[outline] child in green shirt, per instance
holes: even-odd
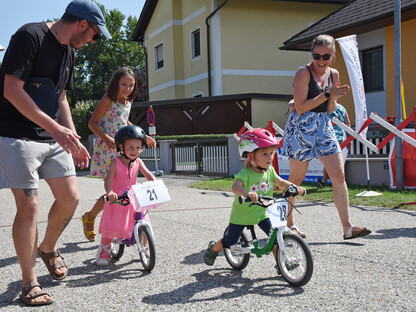
[[[258,128],[254,128],[247,131],[241,136],[239,144],[239,152],[242,157],[248,157],[245,168],[235,175],[235,181],[232,187],[232,190],[235,196],[231,213],[228,231],[221,239],[216,242],[212,240],[209,244],[204,257],[204,262],[208,265],[213,265],[218,254],[223,248],[228,248],[236,243],[247,225],[253,225],[257,224],[267,235],[270,231],[271,223],[265,209],[257,205],[249,206],[250,203],[239,204],[238,196],[249,197],[253,203],[257,203],[259,195],[268,196],[273,196],[274,184],[280,188],[285,189],[293,184],[279,177],[272,165],[273,158],[276,152],[276,148],[278,141],[274,135],[265,129]],[[300,195],[305,195],[305,189],[301,187],[297,187]],[[275,255],[276,248],[276,244],[273,250]]]

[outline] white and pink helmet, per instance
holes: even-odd
[[[247,131],[241,135],[239,143],[239,152],[241,157],[247,157],[245,153],[251,153],[260,148],[264,148],[272,146],[277,146],[279,143],[277,139],[273,134],[266,130],[261,128],[252,128]]]

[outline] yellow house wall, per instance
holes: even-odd
[[[148,57],[148,62],[149,66],[148,71],[148,76],[149,88],[162,85],[174,79],[175,72],[174,59],[174,27],[168,27],[157,34],[151,37],[150,36],[161,27],[172,21],[174,11],[172,5],[174,4],[172,1],[164,0],[158,2],[148,26],[145,35],[146,36],[145,40]],[[164,68],[155,71],[154,64],[154,47],[163,41],[164,49]],[[154,93],[149,93],[149,99],[152,100],[168,99],[175,98],[175,87],[168,87]]]
[[[416,74],[416,69],[414,57],[416,53],[416,43],[414,39],[414,33],[416,29],[416,19],[401,23],[401,29],[402,36],[401,41],[401,52],[402,76],[405,87],[405,94],[406,112],[407,116],[413,112],[413,107],[416,106],[416,81],[414,78]],[[395,89],[394,66],[394,26],[390,26],[385,29],[385,65],[386,79],[385,83],[386,89],[386,108],[387,116],[395,116]],[[339,71],[341,84],[346,84],[351,85],[345,63],[338,43],[336,46],[336,61],[331,65]],[[353,97],[351,92],[338,101],[347,109],[352,125],[355,125],[355,111]]]
[[[252,105],[252,127],[258,127],[263,128],[267,126],[269,121],[272,120],[282,129],[284,129],[286,122],[288,118],[288,108],[287,101],[283,100],[273,99],[259,99],[253,98],[251,103]]]
[[[197,90],[207,96],[207,84],[206,80],[193,82],[189,82],[190,78],[202,74],[207,69],[206,60],[206,41],[205,18],[209,13],[209,9],[212,1],[178,0],[164,0],[158,2],[155,10],[146,32],[146,44],[148,48],[149,58],[149,84],[150,88],[169,83],[170,87],[161,89],[150,93],[150,100],[169,99],[191,97]],[[201,41],[201,57],[195,59],[191,61],[191,31],[200,27]],[[153,47],[163,40],[164,46],[164,51],[165,69],[154,72],[154,62]],[[170,22],[170,26],[151,38],[148,36]],[[191,16],[200,10],[205,11],[194,17]]]
[[[308,54],[303,52],[282,51],[278,49],[287,38],[307,27],[336,9],[339,5],[296,3],[265,0],[240,0],[230,1],[219,11],[221,32],[221,55],[222,61],[220,65],[221,69],[267,71],[257,76],[237,75],[222,75],[222,95],[254,92],[292,94],[293,73],[310,59]],[[145,34],[149,66],[149,78],[150,100],[170,99],[191,97],[194,92],[202,92],[204,97],[208,95],[208,78],[201,78],[207,76],[207,34],[205,20],[212,10],[212,0],[164,0],[158,2]],[[200,28],[201,42],[201,57],[191,60],[191,31],[196,28]],[[154,67],[154,46],[162,41],[164,45],[164,57],[165,67],[155,72]],[[168,23],[171,25],[151,38],[150,35]],[[286,72],[281,76],[274,76],[269,71]],[[151,88],[167,85],[171,86],[155,91]],[[193,13],[202,11],[202,13],[193,18],[189,18]],[[214,49],[213,34],[211,33],[211,48]],[[211,71],[215,67],[212,61]]]
[[[259,71],[259,75],[245,76],[223,75],[223,94],[231,94],[249,92],[258,92],[291,94],[293,90],[292,86],[294,73],[298,68],[311,60],[306,52],[283,51],[278,49],[288,38],[306,28],[312,23],[317,21],[337,9],[340,5],[328,5],[280,1],[259,0],[255,1],[249,0],[241,0],[228,2],[221,11],[222,69]],[[282,76],[275,76],[271,71],[281,71]],[[282,73],[286,71],[291,73]]]
[[[406,113],[408,117],[413,111],[413,109],[416,105],[416,60],[415,62],[416,48],[415,34],[416,28],[416,19],[408,21],[401,24],[401,71],[405,92]],[[387,111],[387,115],[391,116],[395,115],[395,81],[394,74],[395,70],[394,65],[394,26],[386,27],[386,89]]]
[[[340,78],[340,85],[346,84],[351,85],[346,67],[339,44],[336,41],[335,61],[330,66],[338,70]],[[337,102],[344,106],[349,116],[352,125],[355,125],[355,111],[353,99],[351,90],[347,95],[339,99]]]
[[[207,50],[206,48],[207,42],[205,18],[210,14],[211,4],[211,0],[205,1],[184,0],[182,8],[182,19],[185,19],[198,11],[202,11],[204,12],[186,22],[181,26],[183,42],[182,66],[184,74],[182,78],[183,80],[188,79],[195,79],[195,77],[207,72]],[[183,88],[184,92],[183,97],[192,97],[192,94],[198,92],[202,92],[203,96],[208,96],[207,79],[205,78],[190,83],[186,83]],[[191,59],[191,32],[199,28],[200,32],[201,56]]]

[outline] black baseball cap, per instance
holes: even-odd
[[[65,12],[74,16],[84,19],[97,25],[101,32],[106,38],[111,39],[112,37],[106,27],[106,22],[104,14],[102,10],[98,4],[94,1],[90,0],[73,0],[66,8]]]

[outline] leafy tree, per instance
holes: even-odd
[[[112,39],[103,39],[87,45],[81,49],[76,51],[75,64],[75,89],[68,92],[68,99],[73,107],[77,101],[99,100],[105,92],[106,87],[114,72],[121,67],[126,66],[137,71],[145,65],[144,51],[140,43],[132,41],[133,33],[137,23],[137,19],[133,16],[128,16],[125,25],[122,23],[127,17],[116,9],[108,11],[102,6],[106,16],[107,28],[112,35]]]

